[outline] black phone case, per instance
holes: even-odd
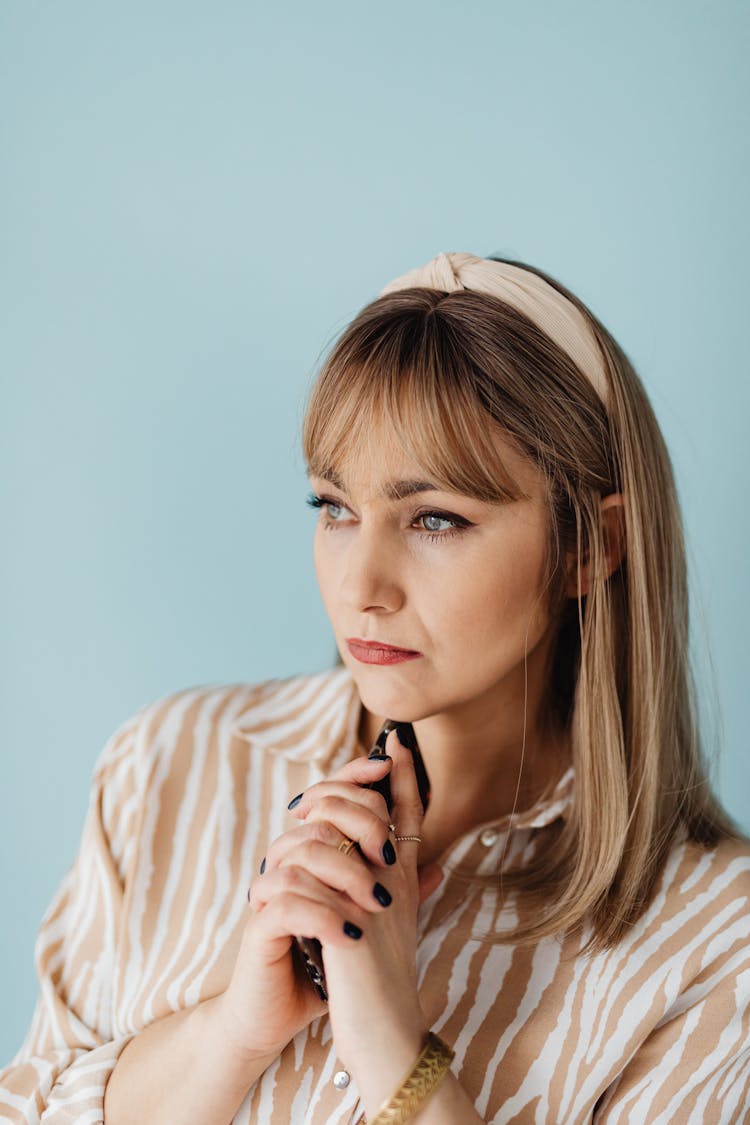
[[[413,728],[410,723],[400,723],[387,719],[381,729],[370,752],[370,756],[384,753],[387,736],[395,727],[401,742],[412,754],[418,786],[424,812],[426,813],[429,801],[430,789],[428,777]],[[293,953],[300,960],[319,996],[324,1001],[328,1000],[322,954],[321,942],[317,939],[297,936],[293,948]],[[389,813],[392,808],[390,778],[388,774],[382,780],[364,785],[363,787],[376,790],[384,796]]]

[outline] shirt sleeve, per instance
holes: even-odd
[[[592,1117],[596,1125],[647,1125],[678,1121],[687,1125],[736,1125],[750,1118],[750,917],[745,896],[730,904],[716,903],[717,910],[726,912],[725,921],[703,952],[699,971],[634,1054],[614,1084],[605,1092]]]
[[[94,768],[88,808],[76,859],[62,880],[42,920],[35,947],[35,963],[40,995],[23,1045],[7,1067],[0,1069],[0,1122],[26,1125],[74,1123],[81,1125],[103,1122],[104,1089],[118,1058],[133,1035],[113,1033],[113,986],[127,866],[133,846],[138,807],[135,755],[142,708],[110,737]]]

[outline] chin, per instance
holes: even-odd
[[[395,722],[412,723],[428,717],[436,712],[434,706],[426,705],[422,693],[415,690],[401,690],[397,687],[379,687],[370,683],[362,683],[355,673],[354,677],[362,704],[369,713],[383,719],[389,719]]]

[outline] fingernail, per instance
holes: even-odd
[[[392,900],[392,896],[384,886],[378,882],[375,882],[373,889],[373,894],[377,901],[384,907],[389,906]]]
[[[362,937],[362,930],[354,924],[348,921],[346,921],[343,926],[344,933],[351,938],[357,940]]]
[[[382,854],[386,864],[391,865],[396,862],[396,855],[394,847],[390,840],[386,840],[382,848]]]
[[[299,803],[304,795],[304,791],[291,800],[288,805],[288,810],[294,809]]]
[[[266,864],[266,857],[263,857],[260,867],[260,874],[263,874],[265,870]]]
[[[390,755],[382,753],[372,753],[368,755],[368,761],[387,761],[392,760]]]
[[[252,888],[249,888],[247,894],[247,899],[249,903],[250,901],[251,892]]]

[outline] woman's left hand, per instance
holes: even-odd
[[[392,896],[389,908],[367,916],[360,939],[349,947],[324,949],[329,1011],[337,1053],[345,1067],[353,1072],[361,1089],[365,1075],[378,1070],[385,1090],[395,1088],[419,1052],[428,1026],[419,998],[416,966],[418,905],[440,883],[440,868],[433,865],[419,876],[417,861],[420,847],[416,840],[396,841],[395,836],[420,836],[424,816],[411,754],[399,741],[396,730],[390,731],[385,749],[394,761],[389,775],[392,803],[390,818],[398,830],[389,836],[396,853],[396,863],[371,869]],[[326,781],[310,787],[294,813],[307,822],[330,815],[325,811]],[[354,853],[351,861],[358,863],[368,862]],[[394,1071],[390,1077],[382,1073],[384,1068]]]
[[[437,864],[418,871],[418,841],[395,841],[395,833],[390,833],[397,860],[390,866],[369,867],[393,897],[388,909],[367,915],[361,938],[347,947],[323,949],[331,1023],[337,1052],[344,1066],[353,1072],[364,1100],[367,1086],[373,1091],[367,1101],[378,1102],[396,1088],[422,1047],[424,1034],[429,1026],[421,1006],[418,991],[416,962],[417,940],[417,913],[420,902],[439,885],[442,874]],[[392,800],[391,822],[396,826],[398,836],[421,836],[423,813],[411,752],[400,744],[395,729],[388,734],[385,751],[393,758],[390,780]],[[328,783],[324,781],[308,789],[293,814],[308,823],[316,819],[331,820],[331,803],[324,804]],[[368,862],[356,854],[351,854],[352,862]],[[340,798],[342,782],[336,782],[335,793]]]

